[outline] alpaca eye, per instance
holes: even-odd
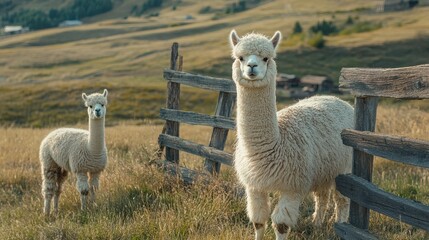
[[[104,104],[100,105],[103,107],[104,107]]]
[[[243,61],[243,57],[241,55],[239,58],[240,61]]]
[[[262,61],[267,62],[268,60],[268,58],[266,57],[262,59],[264,60]]]
[[[88,107],[93,108],[93,106],[91,105]]]

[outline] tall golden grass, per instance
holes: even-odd
[[[129,122],[106,128],[106,135],[109,152],[109,164],[101,178],[101,185],[96,206],[85,212],[79,211],[79,197],[75,187],[75,177],[71,177],[66,181],[64,190],[60,203],[60,214],[55,218],[45,220],[42,214],[41,180],[38,150],[40,142],[51,129],[7,128],[0,128],[0,230],[2,239],[252,239],[253,231],[247,219],[245,209],[245,199],[237,196],[232,190],[237,181],[231,168],[223,166],[220,178],[208,184],[199,182],[191,186],[185,186],[176,178],[166,175],[153,164],[151,160],[156,160],[157,138],[162,129],[162,125],[134,125]],[[374,173],[374,182],[386,190],[407,198],[429,204],[429,171],[376,158]],[[377,131],[387,133],[429,140],[428,131],[429,113],[407,107],[395,107],[381,106],[378,111]],[[378,214],[372,213],[370,229],[382,239],[425,239],[429,237],[427,233]],[[291,234],[291,239],[337,239],[333,230],[333,222],[326,217],[327,223],[324,228],[316,229],[311,226],[311,215],[313,207],[310,195],[301,207],[301,216],[298,224]],[[181,137],[207,145],[211,133],[210,128],[181,125]],[[182,153],[182,163],[190,168],[201,169],[202,159]],[[234,132],[229,135],[227,151],[232,151]],[[266,234],[269,239],[274,237],[273,232],[269,227]],[[278,196],[273,193],[272,198],[275,203]],[[76,127],[86,128],[85,124]]]

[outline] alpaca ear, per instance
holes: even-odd
[[[87,101],[87,95],[84,93],[82,93],[82,99],[85,101]]]
[[[232,30],[230,33],[230,41],[231,47],[233,47],[237,45],[240,40],[240,39],[235,30]]]
[[[276,32],[272,38],[269,40],[272,42],[274,49],[278,49],[277,48],[282,38],[282,35],[280,31],[276,31]]]
[[[107,97],[108,93],[107,89],[104,89],[103,94],[104,97]]]

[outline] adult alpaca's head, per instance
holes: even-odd
[[[87,95],[84,93],[82,93],[82,98],[84,101],[87,108],[89,118],[92,119],[101,119],[105,117],[106,112],[107,98],[108,92],[105,88],[103,94],[98,93],[94,93],[89,95]]]
[[[240,38],[237,34],[235,30],[232,30],[230,34],[230,44],[232,48],[232,56],[235,60],[233,67],[233,79],[242,86],[246,87],[255,88],[267,86],[271,81],[275,81],[276,67],[274,59],[276,56],[276,50],[282,38],[281,34],[278,30],[271,39],[263,35],[255,33],[250,33]]]

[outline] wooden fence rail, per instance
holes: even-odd
[[[232,93],[236,93],[236,88],[234,83],[232,80],[228,79],[217,78],[206,76],[194,74],[166,69],[164,71],[164,79],[173,82],[204,89],[216,91]]]
[[[350,90],[352,94],[358,97],[372,96],[397,98],[404,99],[425,99],[429,98],[429,64],[423,65],[400,68],[380,68],[376,69],[360,68],[344,68],[341,70],[340,81],[340,88]]]
[[[344,144],[353,147],[353,167],[352,174],[338,176],[336,180],[337,188],[341,193],[351,199],[350,212],[350,224],[335,224],[336,234],[345,239],[373,239],[374,237],[368,232],[370,209],[398,220],[429,231],[429,207],[411,200],[404,199],[384,191],[372,184],[373,156],[380,156],[390,160],[421,167],[429,168],[429,142],[401,137],[373,133],[375,129],[376,113],[379,97],[388,97],[402,99],[429,99],[429,65],[416,66],[403,68],[381,69],[343,68],[340,77],[340,88],[350,90],[355,97],[355,130],[347,129],[342,131],[341,136]]]
[[[232,165],[233,159],[232,154],[223,151],[229,130],[235,129],[235,122],[231,117],[235,103],[236,95],[236,90],[234,82],[228,79],[217,78],[183,72],[181,67],[178,68],[176,63],[178,54],[178,44],[174,43],[172,48],[170,69],[165,69],[163,73],[164,79],[168,81],[167,102],[167,107],[160,110],[160,117],[166,121],[166,131],[160,134],[158,140],[161,152],[164,146],[166,150],[166,158],[169,171],[182,176],[186,182],[192,182],[193,176],[198,175],[193,171],[180,167],[179,155],[179,151],[183,151],[200,156],[205,158],[204,165],[205,170],[211,174],[218,174],[220,170],[221,164]],[[217,105],[213,116],[192,112],[179,110],[180,88],[180,84],[198,88],[215,91],[219,91],[219,95]],[[183,123],[195,125],[202,125],[214,127],[208,146],[191,142],[179,137],[179,123]],[[174,171],[170,163],[175,163],[177,167]]]
[[[215,127],[227,129],[235,129],[235,121],[231,118],[220,116],[210,116],[205,114],[201,114],[192,112],[184,111],[169,109],[164,109],[164,108],[160,110],[160,118],[165,120],[176,121],[193,125],[202,125]]]
[[[232,155],[218,149],[212,147],[208,147],[201,144],[194,143],[180,138],[164,134],[161,134],[158,139],[159,143],[166,146],[179,150],[185,151],[189,153],[203,157],[205,157],[217,162],[229,165],[232,165]]]
[[[429,206],[407,199],[404,199],[384,191],[380,189],[373,184],[363,179],[352,174],[338,176],[337,186],[342,194],[352,199],[359,204],[400,221],[429,231]]]
[[[344,144],[369,154],[378,156],[399,162],[411,165],[422,167],[429,168],[429,142],[425,141],[401,137],[378,134],[370,132],[365,132],[348,129],[344,129],[341,134]]]
[[[358,228],[350,224],[344,223],[338,223],[337,225],[336,223],[335,231],[337,235],[343,239],[352,240],[376,240],[377,238],[371,234],[366,230]]]

